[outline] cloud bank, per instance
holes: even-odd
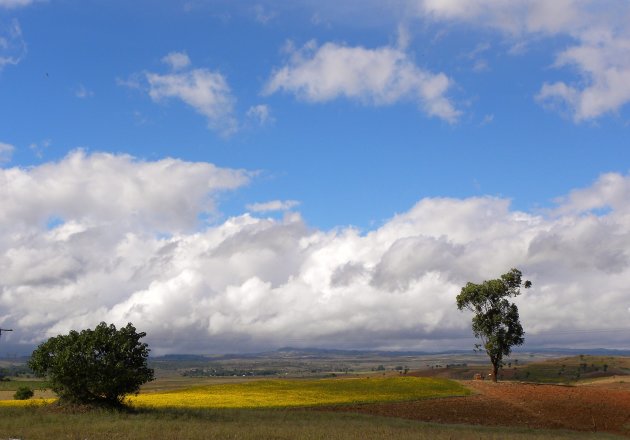
[[[324,231],[312,228],[296,213],[288,213],[281,221],[244,214],[211,225],[198,219],[216,212],[213,198],[218,191],[232,190],[249,182],[248,172],[170,159],[142,161],[126,156],[76,151],[59,161],[32,168],[0,168],[0,326],[16,329],[2,342],[33,344],[61,332],[93,326],[102,320],[122,325],[130,321],[147,334],[155,353],[180,352],[253,351],[288,345],[383,349],[438,349],[471,347],[470,316],[457,312],[454,298],[465,283],[495,277],[516,266],[535,284],[518,301],[528,344],[627,347],[627,334],[617,330],[627,326],[630,310],[627,288],[630,282],[630,218],[625,202],[630,186],[630,176],[605,174],[592,187],[576,190],[559,202],[558,211],[545,216],[511,210],[509,200],[487,197],[463,199],[426,198],[367,234],[350,227]]]

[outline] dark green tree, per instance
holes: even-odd
[[[16,391],[13,396],[15,400],[27,400],[33,397],[34,396],[34,392],[30,387],[26,386],[20,386]]]
[[[475,345],[476,349],[485,349],[493,366],[493,381],[497,381],[498,370],[503,364],[503,357],[510,355],[513,346],[523,345],[524,339],[524,332],[519,320],[519,313],[516,305],[510,302],[507,298],[519,296],[521,287],[527,288],[531,287],[531,281],[522,281],[522,273],[517,269],[511,269],[508,273],[504,274],[498,279],[484,281],[481,285],[468,282],[456,298],[458,310],[468,309],[474,313],[472,320],[472,329],[476,338],[480,339],[482,343]]]
[[[59,397],[61,402],[113,406],[121,406],[125,395],[137,393],[141,385],[154,379],[154,371],[146,366],[149,350],[148,345],[139,341],[147,334],[143,332],[138,333],[131,323],[117,330],[115,326],[101,322],[94,330],[89,329],[78,332],[73,330],[69,334],[52,337],[35,349],[28,364],[35,374],[47,377],[52,389]]]

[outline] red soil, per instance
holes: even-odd
[[[440,423],[454,423],[501,426],[518,426],[536,428],[559,428],[582,431],[603,431],[630,436],[630,391],[621,387],[612,386],[608,387],[543,385],[508,382],[493,383],[488,381],[461,381],[477,394],[469,396],[396,403],[364,404],[324,408],[328,410],[366,413],[376,415],[398,417]]]

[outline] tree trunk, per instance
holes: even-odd
[[[493,370],[492,381],[496,383],[498,379],[498,371],[499,367],[498,363],[493,363]]]

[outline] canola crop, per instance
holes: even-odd
[[[38,406],[42,406],[54,402],[58,399],[50,398],[45,399],[39,398],[36,399],[20,400],[0,400],[0,407],[19,407]]]
[[[200,408],[267,408],[313,406],[323,405],[415,400],[429,398],[453,396],[470,394],[469,390],[456,382],[444,379],[407,377],[332,379],[308,380],[264,380],[233,384],[219,384],[172,391],[141,394],[130,398],[128,402],[135,406],[150,407]]]

